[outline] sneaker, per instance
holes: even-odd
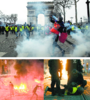
[[[46,96],[46,92],[47,92],[49,87],[47,86],[45,90],[44,96],[45,94]]]

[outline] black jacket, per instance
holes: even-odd
[[[57,30],[62,33],[64,28],[64,24],[62,20],[60,21],[56,21],[60,26],[61,27]],[[55,23],[55,19],[54,21],[52,17],[50,17],[50,21],[53,23]]]
[[[79,59],[72,59],[74,60],[68,59],[67,61],[66,68],[66,69],[68,72],[69,75],[73,69],[75,69],[79,71],[80,72],[82,72],[83,65],[82,67],[81,62]]]
[[[53,60],[49,60],[48,64],[49,68],[49,71],[53,79],[54,78],[59,77],[58,74],[59,70],[62,76],[62,63],[61,65],[60,60],[55,60],[51,59]]]

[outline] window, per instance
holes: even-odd
[[[34,14],[34,11],[29,11],[29,15]]]
[[[46,11],[46,14],[49,15],[51,11]]]

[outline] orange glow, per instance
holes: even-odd
[[[62,74],[62,78],[67,79],[68,79],[66,68],[66,59],[60,59],[63,63],[63,67]]]
[[[19,91],[20,93],[23,92],[27,93],[28,89],[27,91],[27,87],[26,84],[21,83],[19,86],[15,85],[14,88],[14,89]]]
[[[40,81],[36,79],[35,80],[36,83],[40,83]]]
[[[60,77],[60,72],[58,72],[58,73]]]

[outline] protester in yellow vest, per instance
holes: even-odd
[[[86,26],[85,28],[87,31],[88,27],[88,26]]]
[[[23,36],[23,29],[21,25],[19,28],[19,32],[20,32],[19,36]]]
[[[14,28],[16,27],[12,26],[12,31],[15,35],[15,31]]]
[[[84,92],[84,88],[76,84],[77,85],[73,86],[72,85],[68,87],[66,86],[68,85],[61,85],[65,87],[65,89],[61,89],[60,92],[64,95],[80,95]],[[47,86],[44,93],[44,97],[46,95],[47,91],[52,92],[52,89]],[[57,91],[56,90],[58,89],[54,88],[54,90],[56,94],[54,95],[57,95]]]
[[[24,31],[24,26],[22,24],[22,28]]]
[[[6,35],[6,39],[7,39],[9,30],[9,26],[7,24],[5,28]]]
[[[75,29],[73,25],[71,29],[73,32]]]
[[[30,35],[30,28],[27,24],[25,27],[25,30],[27,35],[27,39],[29,39]]]
[[[11,25],[10,30],[10,32],[13,33],[13,27]]]
[[[84,91],[84,87],[82,85],[78,85],[76,82],[72,82],[70,85],[65,88],[64,96],[65,95],[81,95]]]
[[[32,30],[34,30],[34,27],[32,27]]]
[[[32,27],[30,29],[32,30],[30,30],[32,33],[33,36],[34,27],[30,26]]]
[[[18,29],[16,24],[14,30],[15,30],[16,38],[18,38]]]

